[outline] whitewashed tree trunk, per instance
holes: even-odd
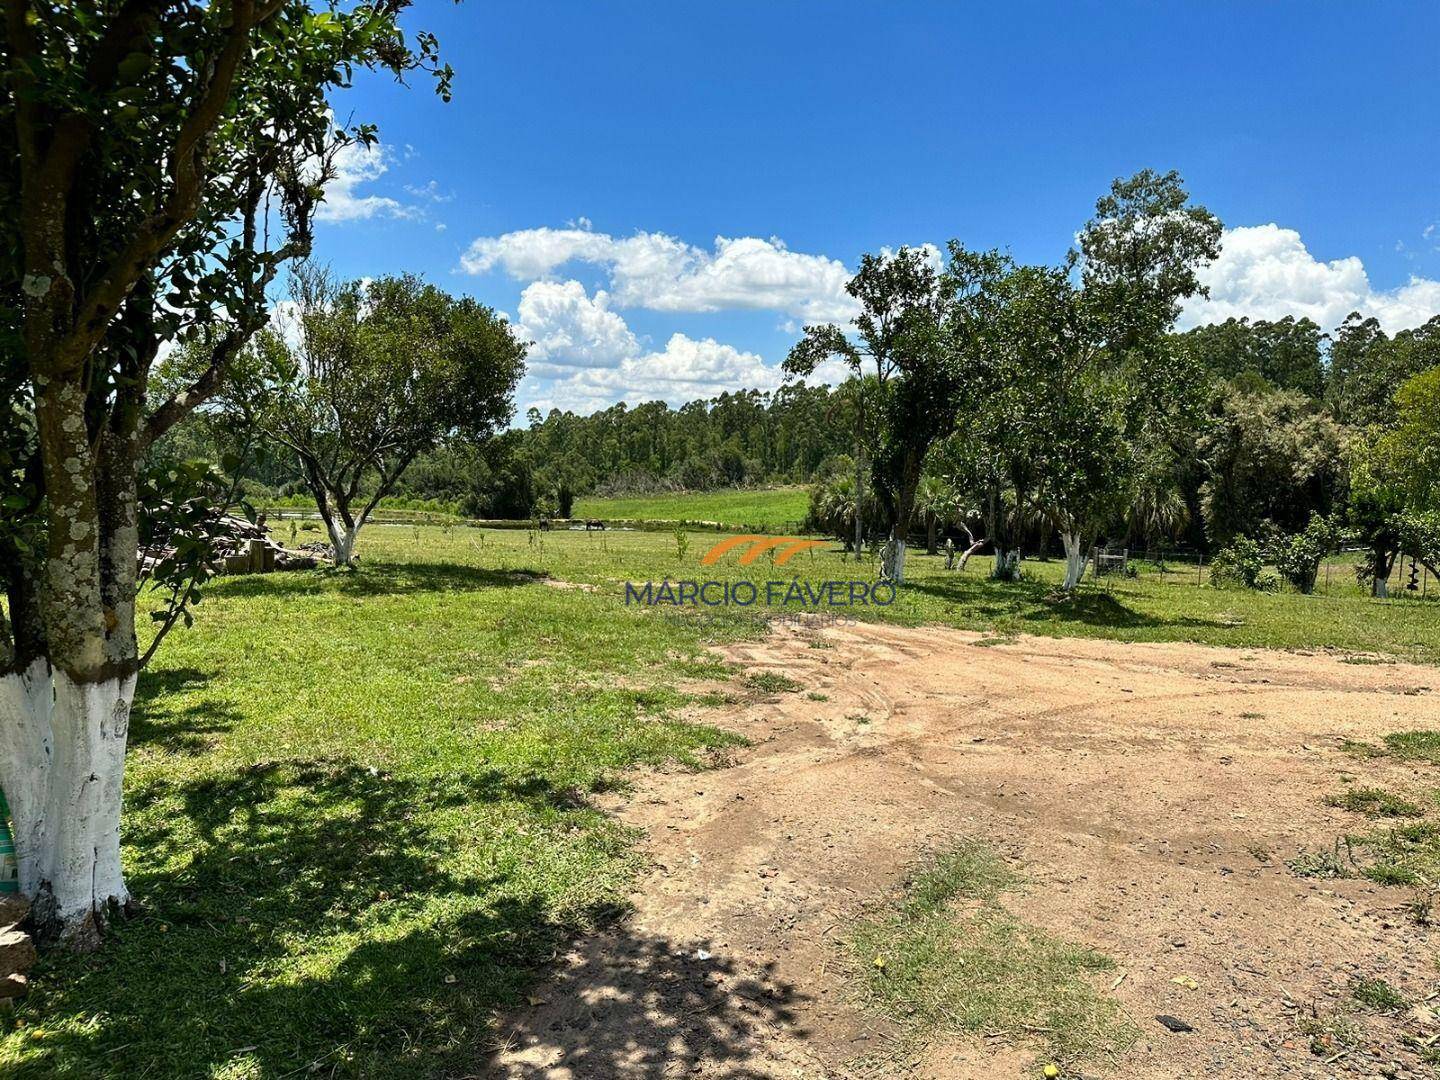
[[[335,566],[340,567],[347,567],[353,564],[355,542],[360,528],[348,529],[338,517],[332,514],[326,525],[335,557]]]
[[[895,584],[903,584],[907,545],[905,541],[897,538],[893,538],[886,546],[882,560],[881,577]]]
[[[1398,555],[1391,555],[1387,552],[1379,552],[1372,550],[1369,558],[1371,570],[1371,595],[1375,598],[1389,598],[1389,577],[1393,570],[1395,561]]]
[[[1017,549],[1006,549],[997,546],[992,571],[992,578],[1003,580],[1013,580],[1018,573],[1021,551]]]
[[[125,751],[136,675],[79,683],[37,658],[24,673],[0,676],[0,780],[11,808],[21,893],[32,900],[38,926],[59,929],[62,940],[84,945],[95,943],[113,909],[130,903],[120,860],[120,823]]]
[[[1080,535],[1076,532],[1060,531],[1066,559],[1066,571],[1062,588],[1066,591],[1074,590],[1083,577],[1089,560],[1082,546]]]
[[[52,719],[53,747],[46,827],[51,858],[46,879],[59,919],[70,934],[101,931],[113,905],[126,906],[130,898],[122,874],[120,855],[120,816],[125,753],[136,675],[78,684],[57,671]]]

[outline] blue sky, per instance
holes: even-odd
[[[1143,167],[1180,170],[1193,194],[1227,224],[1226,251],[1209,273],[1213,300],[1188,308],[1185,321],[1307,314],[1329,327],[1353,307],[1378,316],[1392,331],[1440,312],[1440,80],[1434,77],[1440,4],[1080,4],[966,5],[942,3],[461,3],[421,0],[409,25],[434,30],[457,73],[454,102],[442,105],[418,79],[410,90],[371,76],[335,101],[337,115],[380,124],[380,153],[352,156],[318,231],[318,256],[356,277],[410,269],[507,312],[537,344],[519,403],[590,410],[620,399],[680,401],[740,385],[775,385],[775,368],[805,320],[845,318],[843,279],[862,251],[958,238],[970,247],[1002,246],[1024,261],[1057,261],[1111,179]]]

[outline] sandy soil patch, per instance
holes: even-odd
[[[957,631],[867,625],[818,631],[790,627],[724,651],[747,672],[779,671],[808,690],[753,700],[720,721],[753,740],[734,766],[705,774],[653,775],[616,812],[646,830],[652,865],[625,924],[577,941],[527,1007],[505,1019],[490,1075],[505,1077],[843,1077],[866,1071],[876,1058],[891,1072],[941,1080],[1036,1075],[1035,1053],[1007,1036],[945,1041],[898,1061],[891,1029],[858,1007],[834,937],[861,906],[894,887],[919,856],[962,836],[984,838],[1022,867],[1030,884],[1005,905],[1025,920],[1108,953],[1126,975],[1115,991],[1144,1034],[1121,1063],[1089,1074],[1132,1078],[1429,1075],[1413,1053],[1386,1044],[1377,1057],[1363,1047],[1334,1060],[1313,1054],[1300,1023],[1345,1001],[1353,978],[1381,976],[1415,1000],[1437,989],[1433,941],[1400,910],[1411,895],[1364,881],[1297,878],[1283,861],[1358,827],[1355,816],[1321,803],[1357,765],[1339,743],[1440,723],[1438,670],[1397,664],[1353,665],[1326,655],[1025,637],[1002,641]],[[1364,764],[1368,782],[1416,786],[1424,768],[1383,760]],[[1170,1034],[1153,1020],[1159,1012],[1187,1019],[1194,1034]]]

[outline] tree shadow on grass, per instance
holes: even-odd
[[[1005,584],[971,579],[943,582],[914,582],[906,587],[964,608],[969,613],[994,620],[1019,620],[1032,623],[1075,623],[1093,627],[1124,629],[1175,627],[1225,629],[1230,625],[1220,620],[1183,616],[1162,616],[1136,611],[1113,593],[1084,588],[1067,596],[1046,584],[1025,581]]]
[[[228,731],[243,718],[239,710],[208,697],[183,705],[179,696],[209,684],[209,675],[193,667],[149,669],[142,673],[137,681],[128,739],[130,747],[155,746],[168,753],[185,756],[197,756],[213,749],[216,737]]]
[[[557,911],[558,888],[520,863],[524,848],[509,848],[504,830],[480,839],[466,833],[465,820],[483,806],[498,807],[524,830],[540,820],[566,834],[593,812],[535,775],[517,778],[492,769],[474,775],[401,778],[351,762],[281,761],[172,780],[161,776],[127,795],[130,884],[145,909],[116,928],[95,957],[48,955],[35,973],[35,990],[15,1014],[30,1030],[43,1029],[7,1075],[20,1077],[101,1076],[188,1077],[227,1074],[273,1078],[306,1074],[315,1061],[326,1077],[454,1076],[450,1064],[476,1061],[489,1034],[487,1019],[495,1008],[513,1003],[540,965],[550,959],[569,928],[604,915],[605,900]],[[478,858],[452,859],[456,843],[468,841]]]
[[[490,569],[450,563],[416,561],[400,563],[383,562],[363,563],[354,572],[323,569],[227,576],[217,579],[211,587],[218,595],[247,598],[260,597],[287,598],[336,592],[349,596],[390,596],[424,592],[462,591],[531,585],[544,581],[549,576],[546,571],[532,568]]]
[[[1067,596],[1043,596],[1036,601],[1041,606],[1019,617],[1029,621],[1079,622],[1085,625],[1121,629],[1156,627],[1224,628],[1229,625],[1219,620],[1182,616],[1157,616],[1136,611],[1110,592],[1081,591]]]

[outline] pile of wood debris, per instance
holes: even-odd
[[[231,515],[219,515],[210,523],[208,531],[215,543],[217,571],[227,574],[262,573],[278,571],[313,569],[323,560],[328,561],[328,556],[312,551],[313,545],[307,545],[304,551],[289,550],[274,540],[262,514],[254,522]],[[139,551],[141,572],[152,570],[163,560],[174,555],[175,547],[166,545],[152,545]]]

